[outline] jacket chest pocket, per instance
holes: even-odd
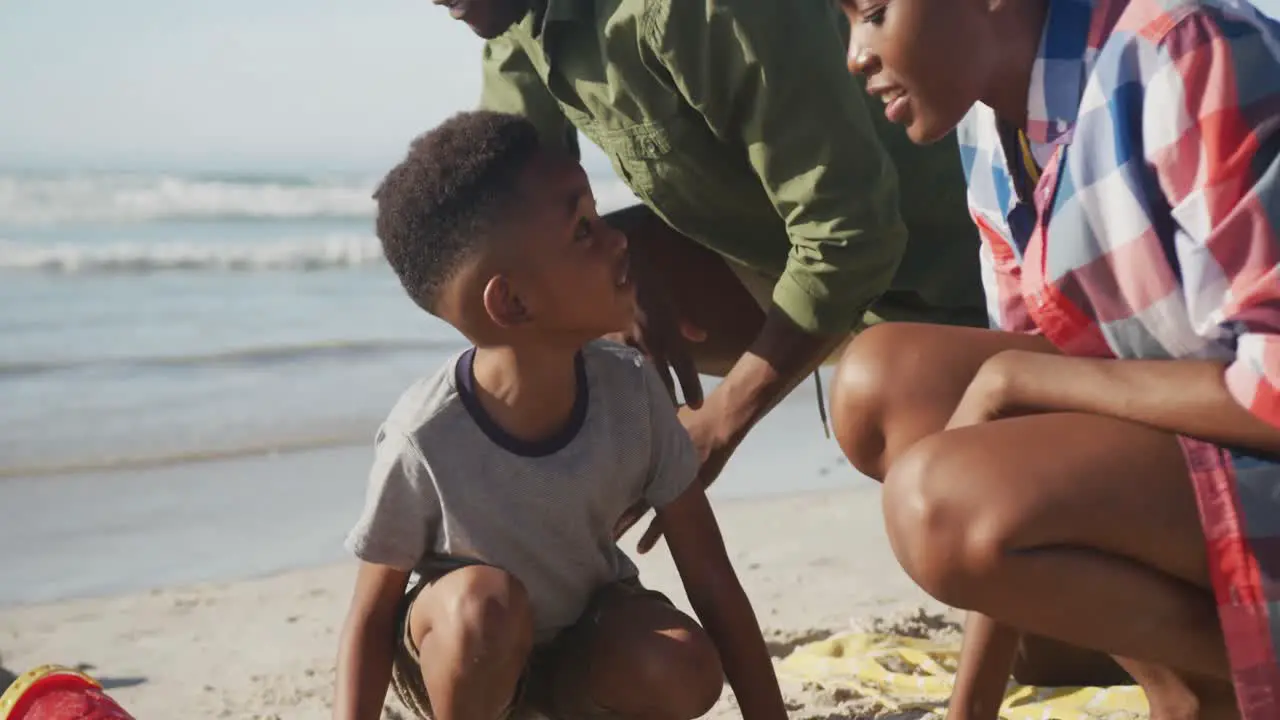
[[[659,179],[662,175],[663,166],[670,158],[672,151],[672,143],[669,131],[658,123],[652,122],[611,129],[604,128],[600,123],[587,120],[578,126],[586,136],[604,152],[623,181],[642,199],[653,201],[653,195],[659,191]]]

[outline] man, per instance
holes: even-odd
[[[482,109],[519,113],[534,121],[545,143],[576,153],[579,131],[601,148],[643,205],[614,213],[607,220],[628,234],[641,314],[626,340],[653,358],[675,397],[668,367],[679,381],[685,402],[680,415],[702,458],[700,481],[710,484],[753,425],[867,321],[908,320],[986,326],[978,265],[976,232],[967,214],[963,179],[955,139],[920,149],[886,121],[844,65],[847,26],[831,3],[815,0],[436,0],[485,39]],[[725,377],[704,400],[698,372]],[[641,542],[646,550],[659,535],[653,526]],[[631,512],[619,525],[623,530],[639,517]]]

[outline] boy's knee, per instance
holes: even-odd
[[[523,585],[511,575],[499,569],[485,566],[472,566],[454,571],[458,576],[451,579],[451,594],[442,604],[443,617],[433,618],[429,632],[435,641],[446,643],[457,657],[524,660],[532,649],[534,632],[530,601]]]
[[[654,636],[652,640],[636,647],[635,679],[639,686],[648,688],[654,702],[661,705],[661,717],[691,719],[703,716],[714,706],[722,693],[724,682],[723,670],[718,652],[705,631],[696,626]]]
[[[844,454],[858,471],[875,479],[883,479],[885,471],[883,457],[885,448],[884,411],[887,404],[886,394],[892,386],[896,359],[894,349],[899,340],[897,328],[891,324],[872,326],[856,336],[843,353],[834,373],[830,394],[831,415],[833,431]]]
[[[950,438],[941,435],[923,439],[899,458],[886,479],[882,500],[886,531],[894,554],[908,575],[932,597],[954,607],[970,610],[983,581],[1003,552],[1003,537],[989,505],[965,490],[966,473],[956,460],[956,443]]]

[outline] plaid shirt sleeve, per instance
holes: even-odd
[[[1041,334],[1030,314],[1023,295],[1020,261],[1004,215],[1009,209],[1003,207],[996,188],[1008,181],[1003,172],[996,168],[1001,151],[995,114],[984,105],[976,105],[960,123],[957,130],[962,166],[968,187],[967,192],[970,217],[979,231],[979,264],[990,328],[1022,334]]]
[[[973,218],[978,227],[981,240],[979,251],[980,267],[990,327],[1008,332],[1027,334],[1040,334],[1039,328],[1030,316],[1022,291],[1020,266],[1011,248],[1010,241],[991,223],[975,211]]]
[[[1254,24],[1202,11],[1187,14],[1161,39],[1157,63],[1144,69],[1145,103],[1142,120],[1146,160],[1156,176],[1180,231],[1177,252],[1190,308],[1202,307],[1200,326],[1213,332],[1224,327],[1238,332],[1236,358],[1224,373],[1227,387],[1239,403],[1262,420],[1280,427],[1280,241],[1275,223],[1280,204],[1280,69],[1266,45],[1270,40]]]

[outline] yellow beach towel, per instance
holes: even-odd
[[[960,649],[954,644],[879,633],[845,633],[799,647],[780,663],[779,671],[783,676],[815,684],[827,690],[840,690],[877,702],[890,712],[931,710],[929,717],[942,717],[949,698]],[[1004,720],[1127,720],[1149,717],[1145,694],[1136,685],[1108,688],[1041,688],[1018,685],[1011,681],[999,716]]]

